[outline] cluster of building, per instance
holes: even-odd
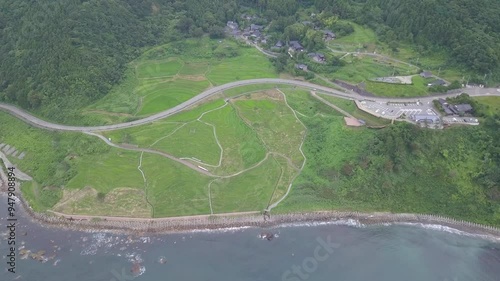
[[[427,84],[427,86],[431,87],[432,86],[445,86],[447,85],[446,81],[445,81],[441,79],[437,79]],[[430,78],[434,78],[435,77],[432,73],[428,71],[423,71],[425,72],[421,72],[420,75],[422,78],[426,78],[426,79]]]
[[[254,43],[258,43],[267,44],[267,40],[271,37],[270,36],[266,36],[262,33],[264,28],[264,26],[255,24],[251,24],[250,26],[245,28],[241,31],[237,22],[232,21],[228,21],[226,25],[226,28],[227,32],[236,37],[238,36],[242,36],[246,39],[252,40]]]
[[[442,108],[446,115],[449,115],[462,116],[466,114],[470,114],[473,113],[473,107],[469,104],[460,104],[454,105],[447,103],[447,101],[441,98],[438,100]]]

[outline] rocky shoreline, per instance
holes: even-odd
[[[421,214],[364,213],[358,212],[327,211],[281,214],[275,214],[269,216],[256,212],[181,217],[159,218],[152,219],[142,218],[110,217],[100,217],[69,215],[54,213],[40,213],[34,212],[22,196],[18,196],[18,203],[24,207],[20,211],[35,222],[44,226],[55,227],[72,230],[103,232],[107,232],[142,235],[227,229],[247,227],[255,227],[266,228],[289,224],[328,223],[369,225],[402,224],[413,224],[436,225],[444,226],[459,230],[469,234],[480,235],[500,241],[500,228],[482,225],[440,216]],[[0,197],[6,197],[6,193],[0,188]],[[2,172],[1,178],[5,178]]]
[[[148,235],[200,231],[221,230],[248,227],[271,228],[290,224],[294,225],[324,223],[333,223],[364,226],[369,225],[409,224],[437,225],[458,230],[468,234],[479,235],[491,240],[500,241],[500,228],[492,227],[464,221],[456,220],[441,216],[417,214],[368,213],[332,211],[312,212],[281,214],[275,214],[265,219],[263,215],[257,212],[251,213],[181,217],[161,218],[153,219],[131,218],[89,217],[83,219],[79,216],[43,214],[32,211],[22,197],[20,201],[26,214],[34,221],[44,226],[72,230],[98,232],[108,232],[120,234],[139,235]]]

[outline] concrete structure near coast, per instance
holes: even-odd
[[[327,222],[358,226],[369,225],[402,224],[413,223],[427,225],[440,225],[456,229],[472,235],[481,235],[485,238],[500,242],[500,228],[435,215],[421,214],[364,213],[358,212],[333,211],[275,214],[264,220],[263,214],[255,212],[214,215],[208,215],[184,217],[159,218],[153,219],[96,217],[81,219],[76,216],[67,215],[61,216],[37,213],[33,211],[26,203],[22,197],[20,203],[31,218],[45,226],[74,230],[85,231],[110,232],[114,233],[143,235],[148,234],[156,234],[228,229],[242,227],[273,227],[290,224],[303,224],[319,222]]]

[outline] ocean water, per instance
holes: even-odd
[[[125,235],[68,231],[43,227],[28,220],[19,213],[20,222],[16,234],[17,246],[33,252],[44,251],[45,260],[39,261],[30,258],[22,259],[17,255],[15,274],[8,272],[5,255],[9,254],[7,242],[3,237],[0,241],[1,271],[0,280],[101,281],[126,281],[130,280],[145,281],[191,280],[244,281],[302,280],[375,281],[460,281],[465,280],[500,281],[500,243],[468,235],[437,226],[399,225],[377,226],[357,226],[351,221],[348,225],[324,224],[291,225],[265,229],[251,228],[138,237]],[[5,208],[4,197],[0,197],[0,218],[2,226],[6,224]],[[277,236],[271,240],[260,238],[262,233],[272,233]],[[0,232],[4,234],[5,226]]]

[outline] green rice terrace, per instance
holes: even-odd
[[[95,136],[80,133],[56,132],[35,128],[8,114],[0,112],[0,143],[9,145],[26,154],[24,158],[12,157],[8,158],[23,171],[33,177],[33,181],[24,182],[21,187],[23,195],[35,211],[94,216],[113,216],[150,218],[214,214],[270,210],[275,213],[328,210],[384,211],[440,214],[500,226],[500,213],[495,165],[483,160],[492,158],[489,146],[496,145],[491,138],[500,131],[494,123],[473,127],[456,127],[441,131],[425,130],[404,122],[393,124],[358,109],[353,101],[320,94],[329,105],[314,96],[307,90],[283,85],[266,84],[244,86],[228,89],[169,117],[139,126],[110,131],[101,131]],[[185,40],[155,47],[130,63],[124,79],[108,95],[82,110],[82,123],[87,125],[108,124],[137,120],[176,106],[212,87],[238,80],[279,77],[272,63],[256,49],[233,40],[213,40],[205,38]],[[367,91],[386,96],[419,96],[427,94],[426,80],[419,76],[413,66],[370,56],[337,54],[347,63],[334,73],[324,74],[326,78],[343,80],[353,84],[363,82]],[[355,33],[337,41],[337,46],[350,46],[374,39],[368,31],[357,25]],[[498,97],[479,97],[485,120],[499,113]],[[395,74],[411,76],[412,85],[398,85],[371,81],[375,77]],[[383,129],[355,128],[346,126],[341,113],[332,108],[332,104],[355,117],[366,121],[366,125]]]
[[[141,118],[175,106],[195,96],[204,90],[210,87],[234,81],[255,78],[269,78],[278,76],[268,59],[255,49],[232,40],[211,40],[207,38],[201,39],[190,39],[161,46],[151,49],[130,64],[124,80],[102,99],[84,109],[83,114],[88,118],[93,119],[93,123],[113,123]]]
[[[21,149],[29,150],[28,156],[24,160],[15,159],[17,164],[28,173],[33,174],[35,182],[23,186],[23,193],[37,211],[50,210],[67,214],[104,215],[140,217],[155,217],[252,211],[261,211],[284,196],[287,190],[304,165],[305,157],[301,149],[307,130],[287,103],[283,93],[275,89],[241,95],[232,98],[210,101],[175,116],[147,125],[117,131],[101,132],[104,136],[123,146],[145,148],[171,155],[179,161],[153,153],[126,150],[108,146],[98,138],[69,133],[53,133],[31,128],[16,120],[11,121],[17,125],[1,139],[6,143],[15,143]],[[14,139],[27,130],[29,135],[19,140],[26,145],[20,145]],[[56,147],[59,153],[55,156],[47,153]],[[13,118],[2,113],[1,118],[6,120]],[[36,147],[38,151],[34,152],[30,147]],[[56,188],[63,183],[64,188]],[[59,176],[51,177],[52,172]]]

